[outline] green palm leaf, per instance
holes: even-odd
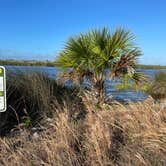
[[[118,28],[112,33],[106,28],[99,30],[95,29],[87,33],[76,36],[69,39],[64,49],[60,54],[56,61],[56,65],[60,67],[66,71],[67,68],[71,68],[73,72],[70,72],[68,76],[74,80],[82,80],[85,76],[92,77],[93,83],[95,85],[104,85],[100,82],[103,82],[106,78],[104,73],[107,68],[111,70],[110,78],[119,77],[123,78],[127,80],[126,77],[136,83],[140,82],[144,80],[142,74],[136,72],[135,68],[136,68],[137,61],[141,53],[140,49],[136,46],[134,42],[135,36],[129,31],[122,28]],[[125,82],[126,85],[131,82]],[[98,88],[102,89],[103,87]]]

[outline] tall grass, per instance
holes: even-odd
[[[18,70],[11,72],[11,71],[7,73],[7,111],[3,113],[0,113],[0,135],[3,135],[9,132],[14,126],[18,126],[18,124],[24,124],[28,126],[36,126],[43,118],[48,117],[52,117],[54,113],[52,110],[52,104],[60,106],[63,106],[65,100],[67,105],[67,106],[73,110],[73,106],[81,100],[78,94],[78,89],[71,89],[64,87],[60,85],[54,80],[49,78],[45,73],[31,71],[22,71]]]
[[[39,133],[39,137],[34,137],[29,131],[25,130],[18,135],[14,137],[0,139],[0,164],[5,166],[16,165],[38,165],[56,165],[61,166],[74,165],[81,166],[85,165],[89,166],[122,165],[135,166],[139,165],[143,166],[152,165],[157,166],[166,164],[166,109],[161,109],[159,105],[154,104],[153,101],[145,101],[144,103],[130,104],[126,106],[117,103],[113,105],[106,105],[108,104],[97,106],[96,104],[96,100],[90,96],[86,96],[84,99],[88,113],[86,118],[77,121],[73,121],[69,114],[69,110],[65,105],[61,111],[56,106],[53,108],[55,113],[51,123],[47,123],[47,129],[41,133]]]
[[[166,107],[161,107],[159,103],[154,103],[153,99],[150,98],[143,102],[137,103],[130,103],[126,106],[116,102],[109,104],[99,104],[97,99],[91,94],[86,93],[80,94],[78,90],[69,89],[60,85],[42,73],[35,73],[17,72],[8,74],[7,86],[8,106],[7,112],[0,114],[0,131],[3,136],[10,131],[6,137],[0,137],[0,165],[7,166],[38,165],[77,166],[104,166],[108,165],[113,166],[134,166],[161,166],[166,165]],[[36,126],[44,126],[43,130],[35,130],[31,127]],[[11,131],[15,126],[19,126],[17,132]],[[29,127],[25,126],[28,122],[28,117],[31,122]],[[20,127],[21,123],[25,124]]]

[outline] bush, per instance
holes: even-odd
[[[166,98],[166,73],[164,72],[161,72],[157,73],[155,77],[153,82],[152,83],[149,87],[147,91],[154,99],[161,99]]]

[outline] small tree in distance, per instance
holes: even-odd
[[[56,65],[63,69],[63,77],[65,81],[70,78],[75,82],[81,84],[85,78],[89,78],[92,83],[92,89],[97,95],[99,100],[103,100],[105,94],[104,85],[104,81],[108,78],[113,79],[117,78],[121,78],[124,85],[120,88],[137,87],[138,83],[142,81],[144,78],[143,74],[136,72],[136,68],[137,60],[141,53],[140,49],[136,46],[134,42],[135,36],[131,32],[121,28],[117,28],[112,34],[106,27],[101,30],[96,29],[91,31],[87,33],[76,36],[69,39],[63,51],[61,52],[56,61]],[[108,69],[110,69],[110,72],[104,72]],[[70,71],[68,70],[70,67]]]

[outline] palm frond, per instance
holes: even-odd
[[[111,36],[110,40],[111,54],[112,56],[116,57],[118,55],[117,52],[122,51],[124,51],[130,49],[134,47],[134,42],[132,41],[136,38],[135,37],[129,30],[127,31],[121,28],[118,28]]]
[[[64,71],[59,74],[58,81],[64,84],[70,79],[74,82],[73,83],[79,84],[83,83],[84,79],[87,78],[92,78],[93,76],[93,72],[89,70],[72,70],[72,68],[69,72],[69,70]]]
[[[141,51],[139,49],[135,48],[134,50],[131,50],[126,53],[127,54],[122,54],[120,58],[116,58],[112,66],[112,76],[118,77],[123,75],[126,74],[130,74],[131,72],[131,74],[135,72],[135,70],[138,58],[141,54]]]
[[[72,72],[68,73],[67,77],[71,78],[73,80],[77,80],[81,81],[84,77],[89,75],[93,77],[94,83],[101,80],[105,79],[104,71],[107,69],[111,70],[110,78],[118,77],[122,77],[129,76],[133,80],[137,82],[141,81],[140,75],[136,75],[136,68],[137,60],[141,53],[140,49],[136,47],[134,42],[135,36],[129,31],[122,28],[117,29],[112,34],[106,27],[101,30],[96,29],[84,34],[81,34],[77,36],[70,38],[66,44],[65,48],[57,59],[56,61],[56,65],[64,69],[71,68]]]

